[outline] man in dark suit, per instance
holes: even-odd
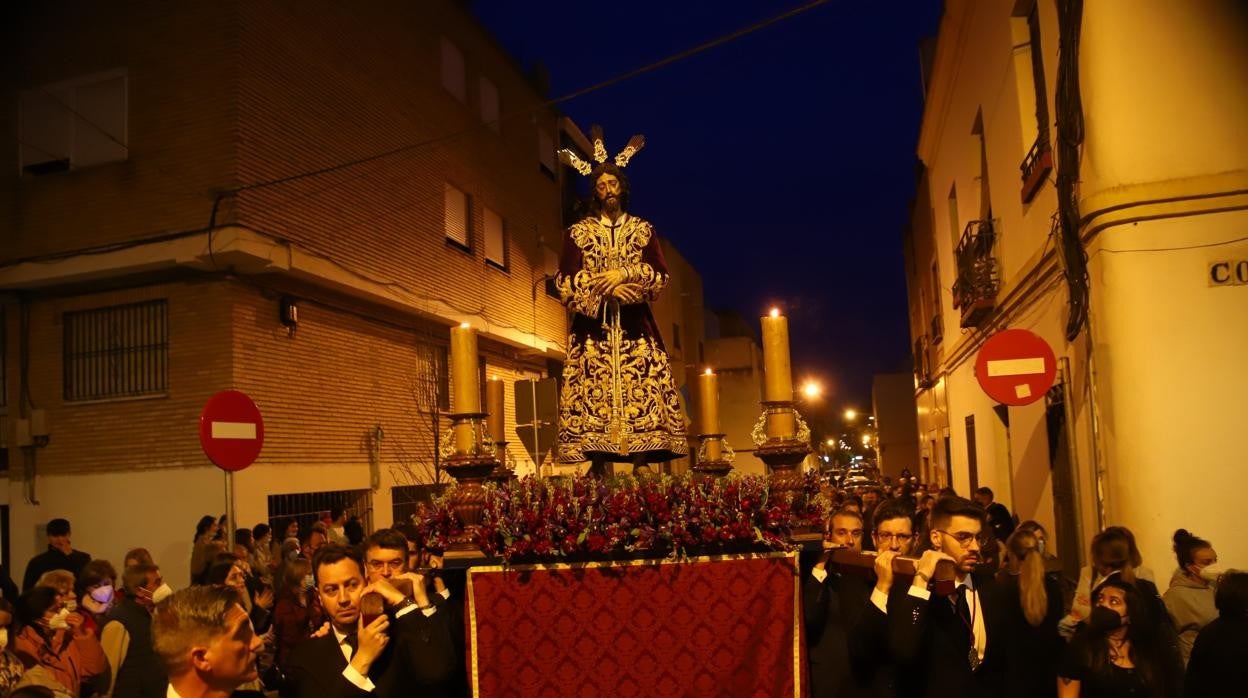
[[[848,644],[867,601],[868,585],[860,577],[842,574],[828,564],[828,556],[834,549],[845,548],[861,550],[863,523],[861,513],[843,508],[833,514],[825,528],[824,553],[803,580],[804,614],[812,698],[843,698],[864,695],[862,683],[851,667]]]
[[[48,546],[47,550],[31,559],[27,565],[23,579],[22,591],[26,592],[33,588],[39,579],[44,573],[55,570],[68,570],[76,577],[81,573],[82,569],[91,559],[90,554],[74,549],[71,543],[71,525],[67,519],[57,518],[49,521],[46,527]]]
[[[385,652],[392,635],[402,635],[422,616],[420,607],[389,584],[366,585],[364,563],[354,551],[342,546],[330,544],[319,549],[313,557],[313,572],[319,599],[330,621],[329,633],[306,640],[295,647],[285,665],[286,682],[281,692],[282,698],[356,698],[397,695],[403,684],[402,663],[392,661],[394,652]],[[382,595],[394,621],[384,612],[366,625],[361,610],[361,599],[368,590]]]
[[[917,565],[916,575],[906,595],[888,600],[890,652],[899,664],[897,694],[937,698],[976,698],[1002,695],[1004,658],[999,646],[1004,638],[1000,624],[1004,615],[990,575],[976,574],[976,568],[982,560],[982,545],[990,539],[985,530],[984,510],[963,498],[945,497],[938,502],[931,515],[930,550],[925,552]],[[956,592],[949,596],[943,596],[928,588],[940,560],[952,560],[955,570]]]
[[[998,541],[1005,542],[1013,532],[1016,526],[1013,517],[1007,508],[1002,504],[994,501],[995,495],[989,487],[979,487],[973,495],[974,502],[985,510],[987,517],[987,524],[992,530]]]
[[[467,695],[467,679],[463,667],[463,617],[456,607],[462,607],[462,601],[452,601],[450,591],[440,583],[431,589],[429,576],[415,573],[409,569],[409,551],[406,537],[396,529],[381,529],[370,535],[365,545],[365,564],[369,583],[378,588],[391,585],[401,579],[410,584],[412,597],[421,612],[395,636],[394,661],[401,663],[401,672],[405,681],[405,695],[416,694],[429,698]]]
[[[883,503],[876,509],[876,528],[872,535],[877,554],[875,564],[875,582],[855,633],[849,639],[850,661],[863,683],[869,687],[867,694],[881,698],[896,696],[897,668],[889,651],[887,614],[890,603],[904,603],[895,600],[900,596],[906,596],[910,580],[894,576],[893,561],[898,556],[909,555],[914,543],[913,524],[911,516],[913,508],[903,499],[893,499]]]

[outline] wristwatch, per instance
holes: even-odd
[[[404,598],[401,602],[395,605],[394,610],[396,612],[400,611],[416,604],[409,598]]]

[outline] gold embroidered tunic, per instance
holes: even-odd
[[[662,462],[688,454],[684,419],[666,351],[647,301],[655,300],[668,281],[667,268],[652,226],[642,219],[624,214],[613,223],[607,218],[585,218],[567,230],[556,283],[563,302],[573,313],[561,391],[559,435],[559,462],[575,463],[600,457],[616,462],[630,462],[643,453],[647,462]],[[643,301],[628,305],[613,297],[605,297],[589,288],[593,275],[613,269],[625,271],[625,282],[641,286]]]

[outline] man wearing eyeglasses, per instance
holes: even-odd
[[[861,550],[863,536],[863,517],[856,511],[842,508],[832,515],[825,526],[822,556],[803,581],[804,609],[812,698],[828,698],[866,695],[865,686],[851,666],[848,645],[868,598],[868,583],[860,577],[842,574],[828,565],[828,554],[837,549]]]
[[[366,540],[365,567],[369,583],[389,597],[389,592],[399,594],[398,588],[408,586],[399,580],[410,583],[413,603],[421,615],[402,629],[392,654],[401,665],[401,671],[411,684],[408,688],[421,696],[455,695],[456,669],[461,665],[452,624],[460,619],[446,608],[450,593],[444,587],[430,595],[427,577],[408,568],[409,552],[407,538],[396,529],[380,529]]]
[[[1004,613],[990,575],[977,573],[984,545],[991,540],[986,531],[984,510],[964,498],[948,497],[940,500],[932,511],[929,539],[932,549],[925,551],[917,564],[915,575],[907,594],[889,599],[888,607],[890,643],[894,658],[902,668],[898,673],[898,695],[913,695],[927,698],[997,696],[1002,694],[1004,658],[994,642],[1005,641],[1001,625]],[[930,587],[939,562],[949,560],[955,569],[956,589],[951,596],[942,596]]]
[[[909,584],[905,579],[895,578],[892,567],[895,557],[909,555],[914,542],[911,506],[905,500],[895,499],[883,502],[876,511],[876,527],[871,536],[877,552],[875,566],[876,582],[868,600],[864,604],[863,616],[855,632],[849,639],[850,662],[863,683],[870,685],[869,695],[876,696],[902,695],[895,690],[897,679],[897,668],[890,652],[888,638],[888,607],[902,602],[896,600],[906,595]]]

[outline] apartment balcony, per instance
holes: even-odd
[[[941,343],[943,339],[943,315],[937,314],[931,318],[929,335],[930,335],[932,345],[937,345]]]
[[[1022,181],[1021,200],[1025,204],[1032,200],[1053,169],[1053,157],[1047,128],[1039,133],[1035,142],[1026,155],[1020,167]]]
[[[977,327],[994,311],[1000,284],[997,262],[994,255],[995,233],[992,220],[976,220],[968,222],[955,251],[958,275],[952,289],[955,309],[961,310],[960,327],[965,328]]]
[[[919,337],[914,344],[913,356],[915,377],[918,388],[924,390],[932,387],[935,383],[932,377],[929,338],[925,335]]]

